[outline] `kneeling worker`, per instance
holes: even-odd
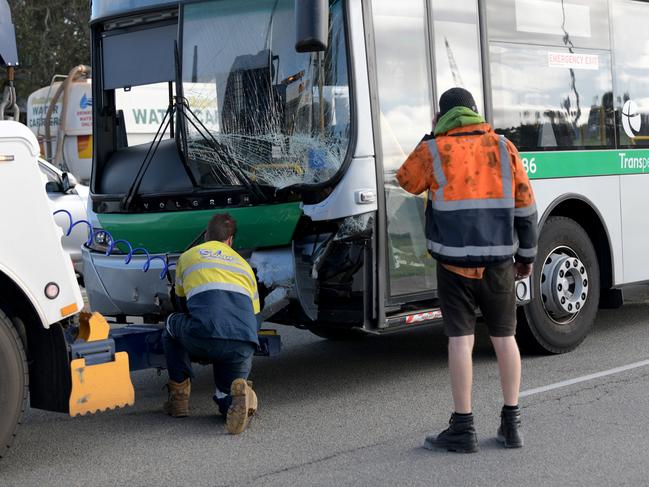
[[[204,243],[189,249],[180,256],[176,269],[175,294],[184,313],[174,313],[167,317],[163,339],[169,375],[169,399],[164,405],[165,412],[174,417],[185,417],[189,412],[190,381],[192,376],[191,359],[205,360],[213,363],[213,371],[216,388],[214,399],[221,414],[226,416],[226,427],[229,433],[236,434],[243,432],[257,408],[257,397],[247,379],[252,365],[252,358],[258,343],[256,314],[260,309],[255,275],[247,262],[231,248],[236,230],[236,221],[228,214],[216,214],[208,223]]]

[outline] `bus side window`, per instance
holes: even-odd
[[[640,146],[645,147],[649,146],[649,38],[647,34],[647,18],[649,18],[649,3],[627,0],[614,0],[612,10],[612,27],[614,43],[615,64],[614,69],[616,85],[616,91],[613,102],[615,111],[617,115],[616,125],[619,146],[626,147]],[[638,33],[632,36],[628,33]]]
[[[461,86],[469,90],[473,95],[480,113],[485,114],[484,110],[479,33],[477,0],[432,0],[432,14],[434,38],[435,70],[436,91],[438,96],[445,91],[456,86]]]
[[[602,0],[587,1],[575,0],[569,4],[556,0],[495,0],[488,3],[489,46],[494,126],[496,131],[507,136],[521,150],[556,150],[613,147],[615,143],[614,132],[614,114],[611,107],[612,77],[610,42],[607,25],[607,3]]]

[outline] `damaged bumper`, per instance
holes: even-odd
[[[158,260],[151,261],[148,271],[142,271],[148,258],[138,255],[133,256],[129,264],[125,264],[124,256],[118,255],[109,256],[83,248],[84,275],[86,291],[91,309],[109,316],[123,315],[136,316],[155,314],[165,314],[173,311],[169,296],[170,284],[168,280],[160,278],[160,274],[163,270],[165,264]],[[169,255],[169,262],[175,262],[178,255]],[[170,277],[174,277],[172,268]]]

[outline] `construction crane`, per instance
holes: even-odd
[[[447,53],[449,64],[455,86],[462,87],[464,88],[464,84],[461,77],[458,66],[457,65],[451,48],[447,38],[445,36],[444,41]]]

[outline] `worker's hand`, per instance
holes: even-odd
[[[516,273],[516,278],[518,279],[522,279],[527,277],[531,275],[533,268],[533,264],[528,264],[517,262],[515,263]]]

